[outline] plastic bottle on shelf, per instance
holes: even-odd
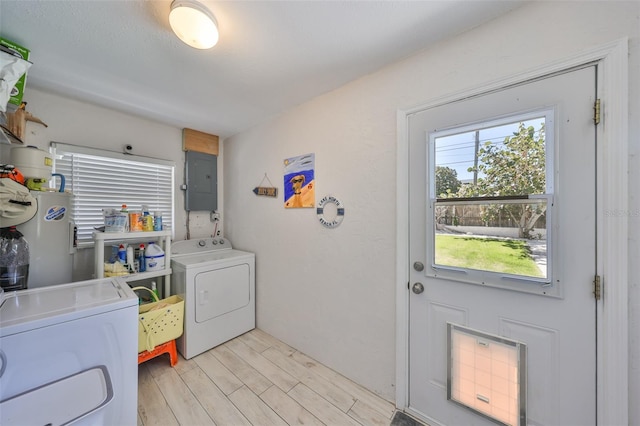
[[[129,232],[130,228],[129,220],[129,216],[127,206],[126,204],[122,204],[121,210],[120,212],[125,218],[125,232]]]
[[[142,208],[142,217],[143,231],[153,231],[154,229],[154,221],[152,216],[150,215],[149,208],[147,205],[143,205]]]
[[[157,271],[165,269],[165,253],[158,245],[153,242],[149,242],[146,248],[144,258],[145,256],[146,268],[147,271]]]
[[[145,272],[146,270],[145,257],[144,259],[145,248],[144,244],[140,244],[139,249],[138,261],[139,265],[139,272]]]
[[[120,244],[118,250],[118,261],[123,264],[126,263],[126,259],[127,253],[124,245],[122,244]]]
[[[129,245],[126,249],[126,262],[129,266],[130,271],[132,269],[133,269],[135,257],[134,259],[134,252],[133,247]]]
[[[156,296],[159,300],[159,296],[157,288],[156,283],[155,281],[152,281],[151,285],[151,289],[152,291]]]
[[[154,225],[153,230],[156,231],[162,231],[163,227],[162,222],[162,212],[160,211],[155,211],[154,214]]]

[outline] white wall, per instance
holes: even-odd
[[[629,200],[628,211],[626,215],[629,221],[629,246],[628,250],[629,268],[629,331],[629,424],[640,424],[640,405],[636,402],[640,400],[640,261],[640,199],[640,60],[640,54],[639,19],[637,11],[634,16],[636,20],[636,33],[630,40],[629,77],[630,88],[629,95],[630,102],[629,109]]]
[[[184,180],[184,153],[182,149],[182,130],[174,127],[88,104],[36,89],[27,85],[25,96],[28,111],[46,123],[48,127],[28,121],[24,139],[25,144],[48,150],[50,141],[67,143],[122,152],[124,144],[133,145],[133,152],[138,155],[159,158],[174,161],[176,165],[175,206],[175,239],[181,240],[186,238],[186,213],[184,209],[184,195],[179,186]],[[90,279],[93,272],[93,249],[79,250],[74,261],[74,280]],[[209,213],[191,212],[191,238],[210,236],[213,232],[213,224],[209,221]],[[10,146],[0,144],[0,161],[10,161]],[[223,205],[219,203],[220,210]]]
[[[460,36],[433,47],[304,104],[264,124],[225,140],[225,203],[226,231],[236,247],[257,252],[257,324],[268,332],[389,399],[394,398],[395,338],[395,233],[396,219],[396,109],[405,108],[557,61],[586,49],[624,37],[630,37],[631,67],[630,98],[631,148],[630,164],[631,178],[638,178],[639,108],[638,66],[640,53],[639,2],[535,2]],[[316,201],[328,193],[339,198],[346,208],[343,224],[335,229],[325,229],[318,223],[314,209],[284,210],[282,199],[256,197],[251,191],[266,173],[282,191],[283,158],[312,152],[316,154]],[[639,348],[640,338],[640,298],[640,263],[631,261],[631,348]],[[631,355],[631,401],[640,398],[640,350],[634,349]],[[631,215],[630,260],[639,257],[640,214]],[[637,185],[630,184],[632,212],[640,211]],[[640,407],[632,403],[631,419],[640,422]]]

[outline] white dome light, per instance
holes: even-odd
[[[195,0],[174,0],[171,5],[169,20],[171,26],[176,35],[185,43],[190,46],[199,49],[208,49],[213,47],[218,42],[219,36],[216,19],[208,8]]]

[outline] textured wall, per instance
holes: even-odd
[[[225,140],[225,205],[226,231],[236,246],[257,252],[257,284],[258,322],[260,327],[389,399],[394,397],[395,367],[395,222],[406,218],[396,218],[396,111],[515,74],[573,55],[583,50],[627,36],[631,37],[631,61],[638,70],[638,3],[588,2],[540,2],[527,5],[507,15],[317,98],[264,124]],[[316,154],[316,201],[328,193],[337,197],[345,204],[345,219],[340,227],[329,230],[320,225],[313,210],[284,210],[282,200],[256,197],[249,191],[259,183],[265,173],[282,189],[282,159],[311,152]],[[638,121],[638,81],[631,79],[632,123]],[[636,360],[632,366],[634,390],[631,396],[637,396],[640,371]],[[639,314],[638,289],[633,288],[632,322]],[[637,152],[638,127],[633,125],[632,151]],[[638,240],[637,217],[630,239]],[[640,271],[633,269],[632,277],[636,286]],[[640,331],[632,330],[636,348]],[[632,158],[632,169],[638,169],[637,159]]]

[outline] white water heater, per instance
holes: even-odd
[[[71,218],[72,194],[63,192],[31,191],[31,195],[37,200],[38,210],[35,216],[29,221],[17,226],[29,245],[30,257],[27,288],[35,288],[72,282],[73,261],[76,250],[75,226]]]
[[[30,220],[16,227],[22,233],[29,246],[29,273],[27,283],[27,288],[35,288],[72,282],[73,264],[74,255],[76,251],[76,236],[75,225],[71,219],[72,197],[71,193],[48,190],[33,190],[29,192],[37,200],[37,214]],[[33,146],[11,148],[11,155],[12,163],[26,178],[28,187],[30,181],[37,183],[34,187],[39,189],[42,183],[48,181],[52,175],[52,157],[48,152]],[[64,184],[61,180],[61,188],[64,192]]]
[[[51,178],[53,159],[51,155],[47,151],[41,150],[34,146],[26,146],[24,147],[14,147],[11,151],[11,156],[12,164],[27,178],[47,181]]]

